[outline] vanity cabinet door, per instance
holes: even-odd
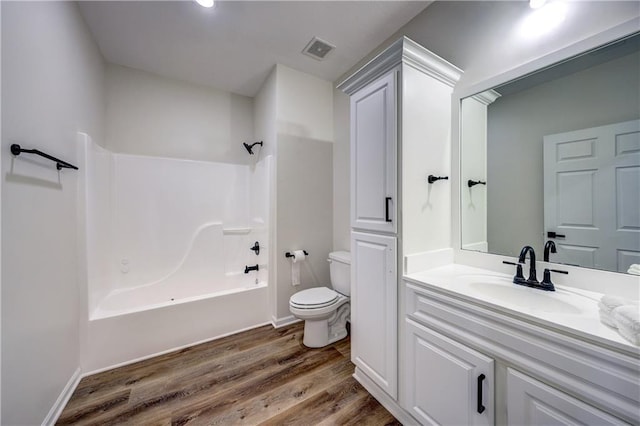
[[[351,333],[352,361],[363,373],[389,395],[393,398],[397,398],[397,282],[396,259],[396,237],[352,232],[351,295]]]
[[[397,233],[397,222],[396,133],[396,84],[397,72],[393,71],[360,90],[351,96],[351,227],[359,229],[393,233]]]
[[[406,344],[408,364],[405,369],[406,409],[423,425],[492,425],[494,421],[494,360],[462,344],[407,318]]]
[[[579,424],[594,425],[614,425],[627,424],[618,419],[567,394],[513,369],[509,368],[507,374],[507,412],[509,424],[526,426],[531,425],[549,426],[560,425],[575,425]]]

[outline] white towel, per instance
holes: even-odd
[[[599,311],[600,321],[604,324],[608,326],[613,328],[617,328],[617,326],[615,320],[614,320],[610,311],[602,310],[604,309],[599,309]]]
[[[612,315],[620,334],[621,335],[635,345],[640,345],[640,306],[633,304],[618,307],[614,309]]]
[[[621,297],[610,295],[603,295],[599,302],[598,306],[601,310],[609,314],[616,308],[620,306],[632,304],[632,300]]]
[[[631,264],[628,270],[627,269],[627,273],[635,275],[640,275],[640,264]]]
[[[639,303],[637,301],[633,301],[622,297],[610,295],[604,295],[598,303],[600,319],[602,323],[613,328],[617,328],[617,324],[613,316],[613,310],[619,307],[627,305],[636,305]]]

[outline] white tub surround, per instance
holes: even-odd
[[[461,265],[448,265],[404,277],[403,292],[406,304],[406,331],[402,341],[406,348],[407,366],[403,379],[406,398],[403,407],[422,422],[473,424],[520,424],[545,423],[545,419],[568,417],[587,424],[618,424],[622,421],[637,424],[640,420],[637,407],[640,402],[640,349],[619,336],[616,331],[600,323],[597,304],[601,294],[559,285],[555,293],[511,284],[512,275]],[[469,397],[446,401],[447,392],[458,392]],[[481,389],[485,410],[479,414],[477,396]]]
[[[202,341],[209,340],[267,323],[269,317],[267,300],[269,247],[268,212],[271,171],[271,157],[264,158],[253,166],[117,154],[96,146],[87,134],[80,134],[80,202],[79,243],[86,254],[86,265],[81,274],[88,287],[86,314],[87,321],[83,325],[82,369],[85,374]],[[260,265],[260,271],[244,274],[245,266]],[[250,249],[257,240],[261,248],[259,255]]]

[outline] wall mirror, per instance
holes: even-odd
[[[475,95],[461,100],[461,248],[516,257],[524,245],[533,245],[540,261],[545,255],[553,262],[626,273],[631,264],[640,264],[640,32]]]

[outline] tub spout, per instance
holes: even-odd
[[[258,271],[259,269],[259,265],[257,264],[254,266],[245,266],[245,268],[244,273],[247,274],[251,271]]]

